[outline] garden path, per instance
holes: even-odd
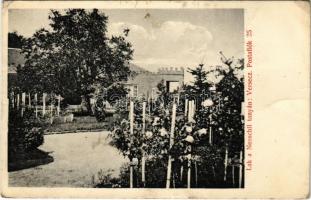
[[[95,132],[73,133],[62,134],[46,135],[44,137],[45,143],[38,148],[51,154],[48,154],[54,158],[54,162],[44,165],[12,172],[9,172],[9,182],[10,186],[18,186],[23,187],[27,186],[38,187],[93,187],[94,184],[92,180],[93,175],[97,176],[97,174],[101,169],[103,170],[114,169],[112,176],[117,178],[121,165],[127,161],[115,148],[109,145],[109,138],[107,138],[109,132],[105,131],[101,132]]]

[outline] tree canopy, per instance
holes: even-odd
[[[132,46],[125,38],[128,33],[120,36],[108,36],[107,31],[108,17],[104,14],[95,9],[89,11],[82,9],[69,9],[64,11],[52,10],[49,15],[50,25],[50,29],[39,29],[31,38],[27,39],[22,48],[26,58],[26,62],[24,67],[18,69],[20,83],[24,90],[29,91],[44,92],[60,94],[65,98],[74,96],[79,97],[83,97],[89,104],[89,100],[97,89],[102,86],[106,88],[116,82],[126,81],[130,72],[128,63],[132,58],[133,51]]]
[[[25,38],[21,35],[20,35],[15,31],[13,32],[8,33],[8,47],[11,48],[22,48],[23,42],[24,44]]]

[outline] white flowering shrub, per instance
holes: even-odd
[[[233,174],[225,174],[226,167],[234,165],[239,167],[243,164],[239,160],[240,152],[243,151],[244,143],[244,123],[241,114],[241,104],[244,100],[244,90],[243,79],[236,78],[232,69],[226,70],[218,70],[223,77],[219,82],[213,85],[204,79],[208,73],[203,70],[201,65],[199,70],[193,71],[196,79],[194,86],[185,86],[178,96],[188,98],[196,102],[194,117],[189,120],[185,109],[185,99],[180,99],[177,106],[175,124],[174,130],[171,130],[172,116],[172,107],[173,103],[177,103],[172,94],[162,92],[158,98],[153,104],[155,108],[146,113],[145,120],[145,131],[143,128],[142,105],[143,101],[134,101],[134,130],[132,135],[130,132],[130,124],[128,117],[118,119],[115,124],[111,136],[111,144],[119,149],[121,153],[132,161],[135,160],[137,181],[136,186],[143,186],[139,182],[141,169],[142,157],[146,157],[146,187],[165,187],[169,155],[172,159],[172,167],[171,182],[172,187],[185,187],[187,182],[187,171],[190,166],[192,187],[236,187],[233,183],[224,178],[224,176],[233,176]],[[172,131],[174,135],[170,148],[170,139]],[[155,171],[159,177],[154,177]],[[119,111],[124,113],[124,109]],[[197,101],[196,98],[202,98]],[[148,101],[147,108],[149,108]]]

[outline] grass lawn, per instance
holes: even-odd
[[[30,168],[17,171],[9,172],[9,186],[26,187],[94,187],[93,178],[101,170],[106,171],[110,169],[113,170],[113,177],[117,177],[119,174],[119,170],[123,163],[128,161],[113,147],[108,144],[109,140],[107,136],[109,132],[104,131],[100,132],[86,132],[77,134],[75,133],[44,135],[44,144],[39,149],[50,154],[48,156],[52,156],[54,161],[49,163]]]
[[[56,132],[60,133],[63,132],[73,132],[86,131],[90,131],[107,130],[108,126],[108,125],[112,119],[110,118],[106,118],[108,119],[104,122],[98,122],[95,117],[91,116],[77,116],[79,117],[74,117],[74,118],[73,122],[61,123],[54,123],[47,128],[46,131],[47,133]]]

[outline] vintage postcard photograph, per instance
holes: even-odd
[[[63,197],[180,198],[303,197],[308,193],[308,144],[300,141],[308,142],[308,118],[304,118],[293,140],[298,146],[285,161],[281,154],[279,162],[274,148],[283,148],[291,151],[281,139],[290,141],[290,133],[274,132],[268,140],[264,139],[272,130],[282,125],[291,132],[296,125],[284,124],[273,117],[283,114],[277,113],[281,105],[265,110],[269,98],[261,100],[262,96],[268,95],[280,97],[284,93],[273,90],[263,93],[271,88],[265,84],[271,81],[273,72],[278,69],[278,65],[267,74],[267,65],[261,69],[260,64],[276,59],[280,56],[267,58],[264,49],[271,52],[278,47],[273,44],[263,47],[266,41],[284,41],[275,35],[256,37],[265,29],[273,33],[273,23],[264,24],[262,15],[273,16],[273,9],[278,9],[278,4],[237,2],[80,2],[20,2],[3,3],[4,36],[3,49],[4,82],[1,95],[5,98],[1,114],[7,118],[3,122],[3,157],[4,164],[2,174],[5,178],[1,188],[5,197]],[[294,58],[297,63],[294,70],[284,65],[285,74],[303,73],[298,82],[309,90],[308,29],[309,4],[305,2],[282,2],[280,6],[280,19],[275,26],[276,32],[286,29],[285,36],[302,34],[302,38],[297,37],[293,49],[284,48],[284,60],[290,59],[290,51],[302,51],[302,58]],[[310,100],[306,91],[290,98],[299,98],[303,100],[289,104],[295,109],[301,109],[298,118],[308,116],[306,100]],[[288,25],[281,25],[281,19],[288,7],[292,9]],[[285,170],[291,162],[298,167],[293,177]],[[284,77],[280,91],[296,77]],[[272,152],[272,157],[262,157],[261,153]],[[288,186],[295,182],[301,191]],[[260,16],[255,14],[257,5],[264,7],[258,10]],[[287,28],[294,24],[293,33]],[[289,192],[278,192],[278,187]],[[267,188],[261,189],[265,183]],[[267,117],[263,122],[263,115]]]

